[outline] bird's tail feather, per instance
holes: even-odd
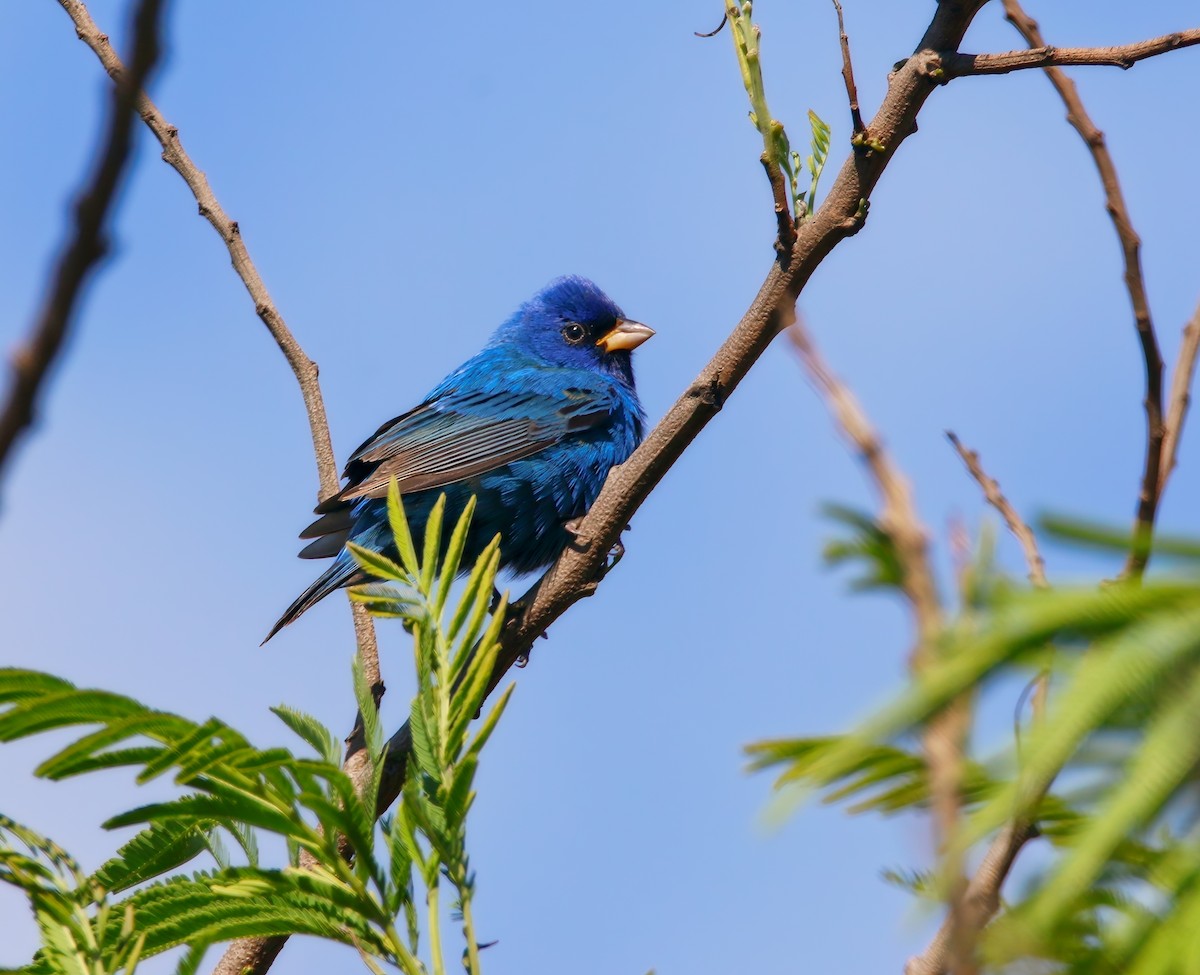
[[[294,621],[306,611],[326,596],[340,588],[365,581],[366,577],[352,559],[338,560],[332,565],[295,599],[274,625],[260,645],[264,645],[280,630]]]

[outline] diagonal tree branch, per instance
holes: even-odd
[[[1200,28],[1193,28],[1130,44],[1104,47],[1064,48],[1045,45],[1036,22],[1017,7],[1005,3],[1006,16],[1032,46],[1027,50],[975,55],[958,53],[944,57],[947,78],[1004,74],[1032,68],[1053,68],[1071,66],[1113,66],[1128,70],[1137,62],[1178,49],[1200,44]]]
[[[942,610],[928,553],[927,535],[917,512],[908,480],[894,463],[852,391],[828,369],[804,327],[797,320],[788,333],[809,376],[842,431],[858,451],[882,500],[879,525],[892,541],[902,572],[902,587],[914,611],[918,636],[910,664],[915,677],[937,662],[937,640],[943,628]],[[926,728],[921,739],[928,770],[937,844],[945,859],[959,824],[964,747],[971,720],[970,703],[964,698],[945,708]],[[949,888],[948,943],[956,972],[972,972],[975,929],[964,922],[964,893],[967,888],[960,857],[942,865]]]
[[[1106,208],[1113,222],[1122,250],[1124,266],[1124,279],[1134,314],[1135,326],[1145,368],[1146,447],[1134,531],[1134,542],[1125,564],[1124,574],[1135,579],[1143,574],[1149,559],[1160,493],[1160,472],[1164,432],[1163,409],[1163,363],[1151,317],[1140,261],[1140,240],[1131,222],[1113,159],[1105,143],[1104,136],[1088,115],[1073,81],[1057,67],[1046,67],[1046,74],[1067,107],[1067,119],[1088,146],[1100,175],[1106,198]],[[1047,47],[1037,22],[1025,12],[1017,0],[1004,0],[1005,17],[1034,49]],[[1170,46],[1158,45],[1152,53],[1161,53],[1179,46],[1181,42]],[[1200,30],[1185,32],[1196,37],[1188,43],[1200,43]],[[1182,38],[1183,34],[1168,36]]]
[[[1001,490],[998,481],[984,470],[978,452],[967,448],[953,431],[947,431],[948,438],[970,473],[982,489],[986,500],[1000,513],[1011,533],[1015,536],[1022,548],[1028,569],[1028,578],[1035,587],[1043,589],[1050,587],[1045,574],[1045,564],[1038,547],[1035,535]],[[1045,711],[1049,690],[1049,671],[1044,671],[1035,679],[1032,703],[1033,720],[1040,720]],[[1013,832],[1014,837],[1022,827],[1018,823]]]
[[[1152,534],[1155,511],[1169,470],[1166,457],[1173,458],[1176,440],[1168,447],[1163,438],[1161,377],[1162,364],[1148,309],[1140,267],[1138,239],[1129,220],[1112,160],[1105,146],[1103,136],[1087,114],[1073,82],[1055,67],[1047,67],[1047,73],[1067,106],[1069,120],[1090,147],[1105,188],[1107,208],[1115,224],[1124,255],[1126,285],[1130,295],[1147,372],[1147,450],[1137,526]],[[1037,836],[1037,824],[1022,818],[1009,823],[994,837],[963,895],[964,921],[980,932],[1000,910],[1003,885],[1025,843]],[[1103,51],[1130,56],[1128,62],[1097,60],[1070,60],[1079,52],[1067,50],[1068,60],[1058,61],[1065,49],[1046,48],[1037,23],[1013,0],[1003,0],[1006,17],[1035,50],[994,56],[956,56],[978,65],[980,58],[993,58],[993,66],[1009,62],[1012,66],[992,71],[963,72],[959,61],[957,73],[1001,73],[1021,67],[1043,67],[1057,63],[1097,64],[1116,63],[1127,68],[1136,60],[1183,46],[1183,34]],[[948,435],[962,458],[1023,546],[1034,585],[1045,585],[1044,566],[1032,535],[999,491],[999,485],[984,472],[975,453],[966,449],[953,434]],[[923,953],[908,960],[904,975],[942,975],[951,970],[956,933],[952,918],[947,917]],[[1200,345],[1200,308],[1186,330],[1172,392],[1172,417],[1178,411],[1177,438],[1187,406],[1187,392],[1195,362],[1196,345]],[[1135,544],[1125,571],[1140,576],[1150,551]],[[1044,710],[1047,688],[1045,678],[1039,679],[1034,701],[1035,719]],[[1200,32],[1185,32],[1198,35],[1186,43],[1200,43]]]
[[[1191,398],[1190,391],[1197,364],[1197,356],[1200,351],[1200,306],[1199,304],[1184,329],[1180,348],[1174,371],[1168,403],[1160,469],[1159,495],[1165,490],[1167,480],[1175,467],[1178,447]]]
[[[180,174],[196,199],[200,213],[213,227],[226,245],[234,268],[255,303],[255,310],[282,352],[296,377],[304,401],[316,462],[319,484],[318,499],[323,500],[339,491],[339,479],[316,364],[306,355],[275,305],[245,246],[238,223],[229,218],[216,198],[205,175],[195,164],[183,148],[177,128],[169,123],[149,97],[141,90],[135,93],[136,109],[163,148],[162,159]],[[75,25],[77,36],[91,48],[111,77],[119,78],[124,68],[107,35],[100,30],[81,0],[57,0]],[[353,614],[357,643],[363,656],[367,682],[381,693],[382,686],[374,628],[369,616],[361,607],[353,605]]]
[[[319,479],[319,501],[336,493],[340,483],[315,363],[304,352],[275,305],[246,248],[237,222],[230,219],[218,202],[206,178],[184,150],[176,127],[170,124],[138,84],[128,94],[132,104],[163,147],[163,159],[182,176],[197,201],[200,215],[207,219],[225,243],[234,268],[255,303],[256,311],[288,362],[298,382],[306,410]],[[96,25],[85,5],[77,0],[57,0],[75,24],[77,36],[93,50],[110,76],[119,81],[125,69],[107,37]],[[239,973],[259,965],[265,972],[286,942],[286,937],[243,939],[231,945],[216,970]],[[374,625],[364,607],[351,603],[357,649],[366,679],[377,705],[384,691]],[[345,768],[357,788],[363,788],[372,778],[372,757],[366,751],[362,714],[356,714],[353,728],[346,741]]]
[[[972,476],[983,490],[986,501],[999,512],[1010,531],[1016,538],[1021,546],[1027,564],[1029,580],[1038,588],[1048,587],[1044,560],[1041,555],[1033,532],[1002,492],[998,482],[983,469],[978,452],[968,449],[953,431],[947,431],[946,435]]]
[[[1023,846],[1038,834],[1032,823],[1021,822],[1007,824],[994,839],[960,899],[963,906],[962,923],[980,932],[1001,908],[1000,891]],[[943,975],[950,971],[950,958],[954,932],[948,918],[922,953],[909,959],[904,968],[904,975]]]
[[[142,0],[134,17],[130,69],[116,74],[102,146],[95,152],[96,167],[75,205],[74,236],[65,244],[57,260],[53,278],[38,317],[26,340],[12,355],[10,388],[0,413],[0,473],[18,440],[34,422],[43,386],[68,337],[82,289],[109,247],[106,237],[111,212],[131,154],[135,114],[142,89],[158,59],[162,0]]]
[[[919,640],[914,652],[913,666],[918,670],[930,663],[929,653],[942,625],[942,612],[929,559],[927,533],[919,518],[909,482],[887,452],[880,437],[850,389],[827,367],[804,326],[797,320],[789,329],[789,336],[811,380],[827,403],[837,423],[859,453],[882,499],[880,525],[894,543],[903,572],[903,587],[917,618]]]
[[[250,257],[237,222],[230,219],[215,197],[205,175],[194,163],[183,147],[176,127],[168,122],[146,94],[138,92],[136,107],[143,120],[162,146],[164,161],[179,173],[197,200],[200,215],[210,223],[226,245],[234,267],[254,302],[256,312],[283,353],[296,376],[305,404],[317,465],[321,500],[336,493],[339,487],[338,470],[333,451],[315,363],[309,359],[285,323]],[[92,49],[110,76],[118,78],[123,66],[107,36],[98,28],[81,0],[57,0],[75,24],[77,36]]]

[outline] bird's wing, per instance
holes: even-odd
[[[385,495],[389,481],[395,476],[403,493],[441,487],[528,457],[570,435],[589,430],[606,421],[617,405],[616,394],[606,383],[580,381],[577,372],[562,370],[572,382],[555,384],[541,369],[534,383],[524,383],[520,375],[506,377],[507,390],[449,390],[385,424],[352,454],[345,471],[349,485],[327,504]]]

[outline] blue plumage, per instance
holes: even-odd
[[[647,326],[631,321],[592,281],[571,275],[550,282],[497,329],[483,350],[446,377],[417,408],[388,422],[353,453],[344,472],[346,487],[316,508],[320,517],[300,535],[314,540],[300,553],[303,558],[335,557],[333,564],[284,612],[267,639],[329,593],[367,579],[344,547],[347,541],[396,557],[386,516],[386,491],[391,478],[397,478],[415,535],[421,538],[428,513],[440,494],[447,494],[446,521],[452,525],[473,493],[478,502],[462,560],[468,570],[494,535],[501,534],[501,566],[522,574],[550,565],[570,539],[565,523],[584,514],[596,498],[611,467],[625,461],[642,439],[644,415],[635,391],[630,352],[654,333]]]

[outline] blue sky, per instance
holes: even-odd
[[[652,420],[686,387],[747,307],[772,259],[773,216],[728,36],[696,40],[719,19],[719,5],[670,2],[625,9],[603,5],[210,3],[172,4],[167,62],[152,94],[236,221],[285,319],[318,364],[338,455],[416,401],[532,292],[558,273],[586,273],[659,334],[637,353],[638,386]],[[927,864],[930,834],[923,821],[849,819],[840,811],[807,805],[779,830],[762,825],[770,779],[745,773],[741,746],[760,737],[843,730],[902,683],[911,629],[902,605],[848,593],[845,577],[821,567],[822,501],[872,505],[872,493],[784,343],[777,343],[636,516],[622,566],[540,642],[486,758],[472,827],[478,919],[488,973],[898,972],[931,923],[879,878],[881,868]],[[316,492],[307,428],[295,383],[189,193],[144,130],[117,224],[115,256],[92,288],[35,433],[0,488],[1,664],[36,667],[200,718],[216,713],[264,744],[288,741],[267,707],[285,701],[344,731],[351,716],[349,610],[332,598],[261,650],[261,636],[314,571],[293,557]],[[981,498],[942,436],[951,427],[975,448],[1022,512],[1064,511],[1124,525],[1133,512],[1143,450],[1142,371],[1112,232],[1091,161],[1043,76],[1031,73],[962,81],[936,92],[875,193],[866,229],[824,261],[800,303],[830,365],[851,383],[911,479],[945,571],[948,522],[980,523]],[[29,324],[106,103],[108,80],[57,5],[46,0],[0,10],[8,51],[0,67],[0,214],[0,340],[10,349]],[[1200,294],[1194,173],[1200,135],[1190,122],[1200,54],[1186,50],[1124,72],[1096,67],[1075,72],[1091,114],[1108,135],[1140,235],[1153,312],[1168,362]],[[770,107],[802,145],[810,106],[834,126],[832,172],[845,154],[849,130],[832,9],[814,2],[759,5]],[[52,835],[93,867],[119,842],[95,824],[135,803],[121,774],[51,785],[28,776],[52,740],[0,748],[3,811]],[[1097,3],[1032,8],[1053,44],[1107,44],[1139,39],[1195,23],[1191,2]],[[920,38],[933,4],[851,0],[845,4],[864,112],[879,104],[889,67]],[[1166,530],[1196,533],[1200,465],[1192,429],[1161,514]],[[411,688],[404,634],[383,628],[387,724],[401,721]],[[0,965],[22,962],[35,942],[18,899],[0,890]],[[307,974],[359,963],[337,947],[292,944],[278,970]],[[963,49],[1004,51],[1021,43],[989,4]],[[1058,580],[1113,571],[1111,564],[1048,548],[1049,573]],[[121,45],[125,4],[93,2],[93,16]],[[1001,539],[1003,564],[1022,572],[1017,546]]]

